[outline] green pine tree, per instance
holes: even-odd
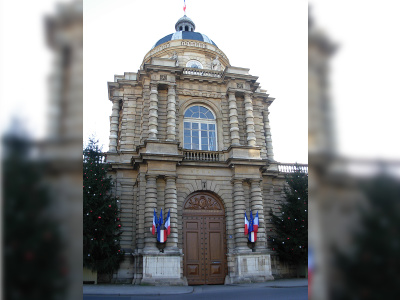
[[[87,146],[83,152],[83,256],[83,266],[94,271],[101,273],[111,273],[118,268],[120,263],[124,257],[124,252],[120,246],[121,224],[119,214],[118,200],[111,194],[112,182],[111,177],[107,175],[107,165],[104,161],[104,155],[95,139],[91,138]]]
[[[308,234],[308,174],[301,171],[296,164],[296,171],[285,177],[287,183],[284,190],[286,198],[280,205],[280,211],[274,215],[271,209],[270,214],[272,223],[274,226],[274,231],[267,237],[272,249],[276,251],[282,260],[293,264],[307,264]]]
[[[362,188],[367,200],[367,205],[360,209],[360,225],[356,232],[352,227],[353,243],[347,246],[347,251],[335,249],[335,266],[339,271],[341,284],[333,291],[333,299],[398,299],[400,291],[400,279],[399,275],[400,263],[399,255],[400,247],[399,237],[400,225],[400,180],[386,173],[382,173],[362,184]]]
[[[64,299],[68,288],[68,270],[66,256],[62,253],[66,243],[61,233],[61,223],[52,217],[51,208],[53,201],[50,195],[50,189],[46,180],[46,170],[43,164],[31,156],[32,143],[26,134],[13,131],[3,136],[3,153],[2,162],[3,174],[2,178],[3,188],[3,275],[4,299],[11,300],[23,300],[27,299],[40,300]]]

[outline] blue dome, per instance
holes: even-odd
[[[212,44],[217,47],[218,47],[209,37],[204,34],[198,32],[186,31],[178,31],[176,32],[168,35],[160,39],[152,48],[157,47],[157,46],[172,40],[183,39],[191,40],[195,40]]]
[[[189,40],[195,40],[212,44],[217,47],[217,45],[209,38],[204,34],[198,32],[194,32],[195,28],[195,25],[193,21],[185,15],[179,19],[175,25],[176,32],[168,35],[159,40],[152,48],[152,49],[157,46],[172,40],[186,39]]]

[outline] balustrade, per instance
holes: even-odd
[[[278,167],[279,172],[286,173],[294,173],[296,170],[296,164],[290,163],[280,163],[279,162]],[[306,164],[297,164],[297,166],[301,172],[308,173],[308,165]]]
[[[184,152],[183,150],[184,156],[184,160],[199,161],[212,161],[216,162],[220,161],[221,152],[207,151],[186,150]]]
[[[220,78],[222,77],[222,71],[211,70],[207,70],[194,68],[184,68],[183,70],[183,74],[188,75],[204,76]]]

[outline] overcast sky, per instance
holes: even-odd
[[[308,5],[306,1],[232,1],[186,0],[186,13],[196,24],[196,31],[207,34],[229,58],[231,65],[239,67],[250,68],[250,74],[259,77],[258,81],[263,89],[276,99],[270,108],[270,119],[275,159],[282,162],[292,162],[307,163],[307,111],[307,23]],[[84,140],[94,133],[105,146],[103,150],[108,150],[109,120],[112,105],[107,96],[107,81],[114,81],[114,75],[126,72],[137,72],[145,55],[159,39],[175,31],[174,27],[177,20],[184,15],[183,8],[183,0],[160,0],[144,1],[118,0],[112,1],[84,0]]]

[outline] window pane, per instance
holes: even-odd
[[[214,117],[212,113],[210,112],[212,111],[208,111],[206,114],[207,119],[214,119]]]
[[[213,130],[214,132],[215,128],[215,124],[209,124],[208,127],[209,130]]]
[[[208,145],[208,138],[207,137],[203,137],[201,138],[202,146],[203,144]]]
[[[184,128],[186,129],[190,129],[190,123],[188,122],[184,122]],[[186,118],[186,113],[185,116]]]
[[[192,129],[198,129],[199,128],[199,124],[197,123],[192,123]]]
[[[195,144],[199,144],[199,138],[197,136],[193,136],[192,139],[192,143]]]
[[[191,144],[189,143],[185,143],[184,146],[185,149],[191,149]]]
[[[209,132],[205,131],[201,131],[201,137],[207,137],[207,133]]]
[[[186,136],[190,136],[191,135],[191,131],[187,129],[186,130],[185,128],[184,133],[185,138]]]
[[[191,149],[195,150],[199,150],[199,145],[197,144],[192,144],[192,148]]]
[[[207,130],[207,124],[202,124],[204,123],[200,124],[201,126],[201,130]]]
[[[185,136],[184,138],[184,142],[185,144],[189,143],[189,145],[191,141],[191,137],[189,136]]]

